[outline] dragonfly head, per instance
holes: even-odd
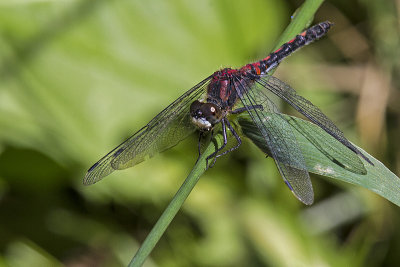
[[[193,123],[203,131],[207,131],[211,130],[214,126],[216,124],[220,121],[221,115],[222,113],[220,108],[216,105],[212,103],[203,103],[197,100],[191,104],[190,109],[190,113],[192,120]]]

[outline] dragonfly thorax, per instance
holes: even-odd
[[[190,114],[192,119],[192,123],[197,126],[200,130],[205,131],[209,131],[213,128],[215,124],[219,123],[222,117],[222,112],[220,108],[216,105],[212,103],[203,103],[197,100],[191,104],[190,109]]]
[[[237,103],[238,97],[236,90],[235,84],[239,81],[243,79],[242,75],[239,71],[234,69],[227,68],[221,70],[214,73],[210,82],[207,89],[207,101],[215,104],[223,110],[230,110]]]

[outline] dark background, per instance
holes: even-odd
[[[82,181],[88,167],[147,122],[182,93],[221,67],[238,67],[267,56],[301,1],[259,0],[233,1],[224,0],[126,1],[77,0],[73,1],[6,0],[0,2],[0,266],[122,266],[127,264],[191,169],[197,157],[197,137],[192,136],[174,148],[131,169],[115,173],[96,185],[84,187]],[[218,160],[214,168],[206,172],[146,263],[147,266],[365,266],[398,265],[400,245],[400,208],[366,189],[312,175],[316,198],[314,206],[306,207],[295,198],[283,183],[272,160],[266,158],[251,142],[246,141],[240,149]],[[381,161],[396,174],[400,174],[399,19],[400,1],[340,1],[325,2],[316,14],[314,22],[329,20],[336,24],[325,38],[303,49],[283,62],[275,75],[288,83],[322,109],[345,133],[348,138]],[[281,108],[285,113],[296,114],[283,104]]]

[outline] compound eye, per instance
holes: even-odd
[[[220,113],[220,109],[215,105],[211,103],[207,103],[203,105],[202,109],[201,109],[205,118],[207,118],[210,122],[214,122],[217,121]]]
[[[210,123],[213,124],[217,123],[219,121],[221,112],[220,108],[214,104],[210,103],[203,103],[197,100],[192,103],[190,107],[190,111],[192,118],[199,119],[201,118]]]
[[[213,106],[211,106],[210,109],[210,111],[212,115],[216,115],[216,108]]]
[[[202,108],[204,104],[205,103],[201,103],[201,102],[197,100],[193,102],[190,107],[190,112],[192,115],[193,116],[197,115],[197,116],[202,114],[199,114],[199,112],[202,112]]]
[[[209,103],[205,103],[201,108],[201,110],[205,117],[207,117],[215,114],[216,110],[216,108],[212,105],[214,104]]]

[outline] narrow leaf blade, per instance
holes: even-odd
[[[353,152],[347,148],[338,141],[315,124],[302,119],[286,115],[283,115],[288,121],[292,128],[303,154],[307,169],[310,172],[343,181],[366,188],[387,199],[400,207],[400,179],[382,163],[357,146],[372,162],[374,166],[368,164],[365,160],[361,159]],[[238,117],[238,122],[244,135],[247,137],[265,153],[269,155],[269,149],[267,145],[259,132],[257,127],[246,114],[244,114]],[[271,118],[273,119],[280,115],[271,113]]]

